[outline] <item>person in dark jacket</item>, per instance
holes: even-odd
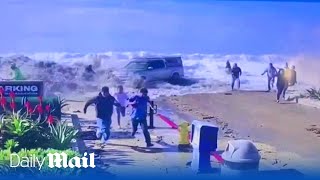
[[[234,87],[235,81],[239,80],[238,81],[238,87],[240,90],[240,76],[242,75],[242,71],[240,67],[238,67],[237,63],[235,63],[231,71],[232,77],[232,83],[231,87],[232,85],[232,90],[234,90]]]
[[[142,128],[145,139],[145,141],[147,145],[147,147],[150,147],[154,145],[151,142],[150,133],[149,135],[147,121],[147,117],[148,111],[147,113],[148,106],[150,102],[150,99],[148,95],[148,91],[146,88],[142,88],[141,90],[140,88],[140,94],[133,97],[129,99],[129,103],[132,107],[131,119],[132,121],[132,130],[133,128],[132,134],[133,138],[137,130],[139,123],[141,127]]]
[[[88,65],[85,69],[85,72],[95,74],[94,70],[93,69],[92,65]]]
[[[87,81],[92,81],[94,79],[94,75],[96,74],[94,70],[93,69],[92,65],[88,65],[85,69],[85,70],[82,76],[83,76],[83,78]]]
[[[288,81],[285,76],[285,73],[283,69],[280,69],[277,75],[277,103],[281,102],[280,101],[280,97],[282,93],[283,95],[284,98],[285,96],[285,90],[288,85]]]
[[[114,106],[120,106],[113,96],[111,96],[109,92],[109,88],[105,86],[102,89],[98,96],[95,97],[91,99],[85,104],[83,111],[85,115],[89,106],[94,104],[95,106],[97,122],[98,129],[97,130],[96,135],[98,139],[101,139],[101,142],[104,143],[109,139],[110,135],[110,129],[112,120],[111,119],[113,112]]]
[[[231,73],[231,68],[232,70],[230,62],[229,63],[229,59],[226,63],[226,68],[225,66],[226,70],[226,73],[229,74]]]

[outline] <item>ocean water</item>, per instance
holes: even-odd
[[[119,84],[117,74],[121,73],[125,65],[130,62],[133,57],[141,56],[174,55],[182,56],[185,73],[185,79],[178,85],[174,85],[167,82],[158,82],[149,87],[150,96],[154,98],[161,96],[182,95],[196,93],[210,93],[221,92],[230,90],[231,77],[225,71],[225,64],[228,59],[232,64],[236,62],[243,72],[241,79],[241,90],[267,90],[266,75],[261,76],[261,73],[267,68],[269,63],[272,62],[276,68],[283,68],[287,61],[290,66],[298,64],[299,57],[295,56],[273,55],[252,55],[242,54],[234,55],[202,54],[198,53],[192,54],[164,54],[144,52],[107,52],[105,53],[84,54],[78,53],[44,53],[22,54],[4,54],[0,56],[1,70],[0,75],[2,79],[10,79],[10,64],[14,62],[20,67],[22,71],[29,79],[39,80],[45,80],[45,85],[46,93],[53,93],[72,98],[87,98],[97,93],[101,87],[106,85],[110,87],[112,94]],[[85,65],[93,64],[94,69],[98,74],[94,81],[87,82],[82,80],[81,76],[84,70]],[[306,82],[301,81],[295,88],[295,93],[300,93],[310,85]],[[39,66],[40,62],[53,62],[57,64],[49,68],[44,68]],[[125,83],[124,85],[127,92],[133,93],[138,91],[133,89],[130,83]]]

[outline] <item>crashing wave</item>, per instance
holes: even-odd
[[[46,93],[60,93],[66,96],[85,95],[92,92],[97,92],[103,86],[109,86],[113,92],[119,84],[124,85],[128,92],[136,92],[131,82],[122,82],[118,76],[123,70],[123,68],[133,57],[165,55],[145,52],[108,52],[104,53],[92,54],[70,53],[39,53],[19,55],[3,55],[0,60],[1,66],[1,79],[10,79],[10,64],[15,63],[19,66],[23,73],[31,80],[43,80],[45,84]],[[190,93],[211,92],[225,91],[230,83],[230,76],[224,72],[225,63],[228,59],[232,63],[237,63],[243,70],[245,74],[241,78],[244,89],[265,89],[265,77],[260,75],[267,66],[269,62],[273,62],[276,67],[283,67],[284,63],[291,58],[279,55],[229,55],[207,54],[176,54],[182,56],[185,70],[186,81],[179,85],[173,85],[166,82],[159,82],[150,86],[151,95],[155,97],[163,95],[177,95]],[[85,67],[91,63],[97,74],[93,81],[85,81],[82,77]]]

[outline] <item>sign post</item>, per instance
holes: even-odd
[[[149,121],[150,119],[149,127],[147,128],[152,129],[156,128],[154,126],[154,114],[158,112],[156,112],[157,108],[157,107],[154,103],[154,101],[151,101],[150,104],[151,106],[149,110]]]
[[[4,97],[9,97],[10,92],[11,92],[15,93],[16,97],[36,97],[43,96],[44,90],[44,85],[43,81],[0,81],[0,87],[2,87],[4,91]]]

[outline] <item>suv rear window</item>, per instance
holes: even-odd
[[[160,69],[165,68],[165,66],[164,61],[160,60],[154,60],[156,61],[152,61],[148,62],[148,66],[153,68],[154,69]]]
[[[182,65],[182,61],[180,57],[173,57],[169,58],[165,58],[167,66],[170,67],[181,67]]]

